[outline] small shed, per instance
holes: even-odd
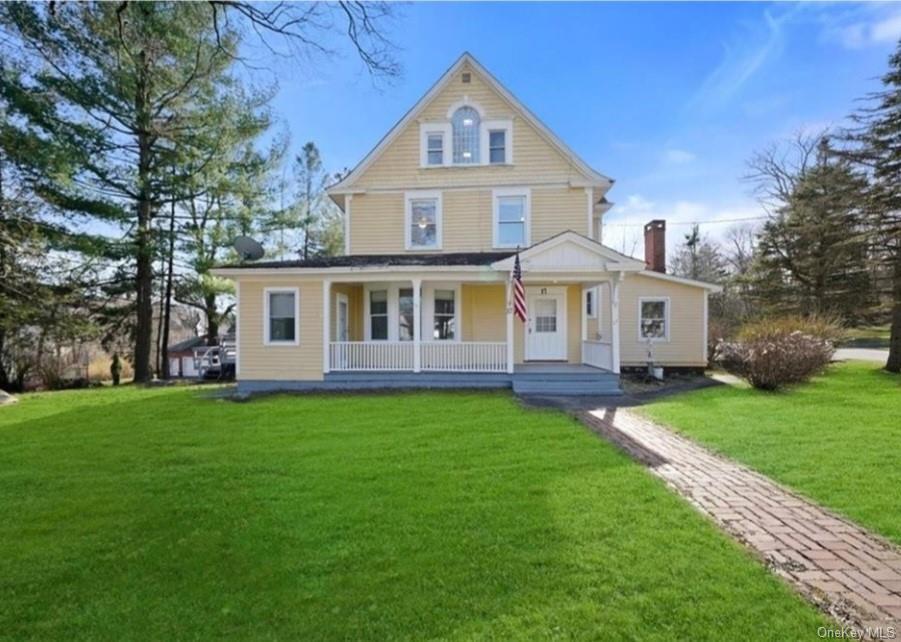
[[[189,378],[193,378],[198,376],[198,372],[195,366],[194,357],[194,349],[204,345],[205,341],[203,337],[191,337],[168,347],[169,371],[170,377]]]

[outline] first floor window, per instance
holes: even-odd
[[[387,290],[374,290],[370,292],[370,338],[373,340],[388,340],[388,294]]]
[[[414,321],[414,311],[413,292],[412,288],[400,288],[398,298],[398,319],[399,323],[398,330],[398,336],[400,341],[412,341],[414,338],[414,329],[413,325]]]
[[[438,210],[439,206],[437,198],[411,198],[408,205],[409,211],[409,249],[425,249],[438,247]]]
[[[640,338],[645,340],[666,339],[668,335],[667,318],[667,311],[668,301],[665,299],[642,299],[640,302]]]
[[[427,161],[428,165],[443,165],[443,141],[444,137],[442,132],[433,132],[427,134]]]
[[[489,162],[492,164],[502,164],[506,162],[506,130],[493,130],[489,132]]]
[[[511,195],[509,196],[498,196],[496,205],[497,213],[496,246],[501,247],[526,246],[526,195]]]
[[[267,293],[268,299],[268,318],[267,323],[268,343],[293,343],[297,341],[296,291],[271,291]]]
[[[453,340],[455,337],[455,291],[436,289],[434,296],[434,317],[433,338],[436,340]]]

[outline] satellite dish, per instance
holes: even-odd
[[[234,241],[233,246],[243,260],[252,261],[259,259],[264,255],[264,249],[257,241],[252,238],[245,236],[239,236]]]

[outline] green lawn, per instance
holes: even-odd
[[[395,639],[737,639],[750,633],[763,639],[814,639],[823,618],[650,474],[562,413],[520,409],[508,394],[468,393],[266,398],[243,404],[198,398],[196,390],[123,388],[23,396],[21,403],[0,411],[0,639],[213,639],[384,640]]]
[[[766,393],[743,387],[717,387],[667,398],[642,408],[642,412],[760,471],[901,544],[901,377],[887,373],[873,363],[849,362],[833,366],[827,374],[788,392]]]

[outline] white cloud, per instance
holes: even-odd
[[[764,10],[762,22],[745,24],[741,33],[732,34],[731,38],[723,43],[724,54],[718,65],[710,72],[688,105],[689,109],[699,109],[706,110],[723,106],[736,95],[743,86],[749,80],[770,60],[777,57],[783,50],[785,39],[784,35],[785,27],[801,9],[801,5],[795,5],[790,9],[778,15]]]
[[[671,148],[664,151],[664,161],[671,164],[684,164],[692,162],[697,157],[691,152],[680,149]]]
[[[761,221],[749,221],[763,215],[762,208],[752,200],[726,204],[719,204],[688,200],[661,202],[653,201],[639,194],[634,194],[627,197],[623,203],[617,204],[604,217],[603,243],[615,249],[636,257],[643,256],[643,225],[653,219],[664,219],[667,224],[667,254],[671,255],[695,223],[699,224],[701,233],[714,241],[722,241],[731,228],[743,225],[757,225]]]
[[[897,8],[884,5],[873,4],[843,12],[824,14],[822,20],[824,26],[822,35],[825,40],[837,43],[848,50],[896,43],[901,36],[901,12]]]

